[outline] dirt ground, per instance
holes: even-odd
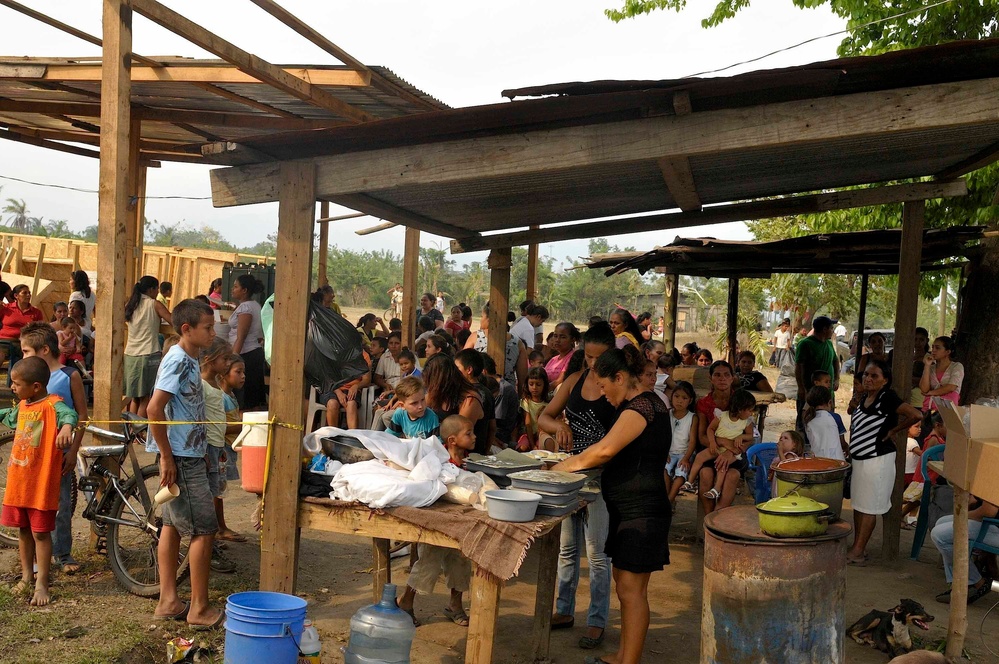
[[[152,623],[153,600],[131,597],[117,586],[104,557],[90,552],[86,521],[76,518],[74,552],[85,566],[74,576],[55,574],[53,605],[35,610],[6,591],[18,572],[16,550],[0,550],[0,662],[80,664],[165,662],[165,643],[176,636],[193,637],[191,630],[174,623]],[[358,538],[307,531],[302,533],[298,589],[309,602],[309,615],[316,623],[322,639],[325,664],[343,662],[339,649],[348,641],[350,615],[370,601],[371,544]],[[689,497],[680,500],[671,535],[671,566],[652,576],[649,593],[653,617],[642,662],[698,662],[703,548],[694,538],[695,502]],[[932,599],[945,586],[937,552],[928,542],[917,561],[881,562],[880,525],[869,550],[873,559],[869,567],[847,569],[847,625],[873,608],[888,609],[901,598],[915,598],[938,618],[924,635],[928,642],[937,642],[946,634],[947,608]],[[502,595],[494,662],[527,663],[525,635],[533,626],[535,556],[530,553],[519,576],[507,584]],[[257,588],[259,549],[250,521],[257,499],[232,483],[226,498],[229,525],[250,536],[248,544],[229,543],[227,554],[239,563],[240,571],[231,575],[212,574],[212,601],[222,604],[229,593]],[[440,587],[437,594],[419,600],[416,609],[423,625],[417,629],[412,662],[450,664],[463,661],[466,631],[443,617],[446,593]],[[578,593],[576,629],[552,632],[551,657],[555,663],[581,662],[587,653],[575,645],[583,631],[588,594],[585,568]],[[987,610],[999,597],[993,594],[970,607],[967,649],[974,662],[997,662],[984,648],[979,630]],[[852,664],[884,663],[888,657],[850,642],[846,646],[846,660]],[[620,623],[619,603],[613,598],[607,638],[600,652],[613,652],[618,642]],[[779,431],[794,417],[792,405],[772,406],[767,432]],[[216,653],[210,661],[222,662],[223,631],[201,640]],[[999,617],[994,612],[984,628],[991,644],[998,643]],[[405,582],[407,558],[394,561],[394,581]],[[902,532],[902,552],[910,549],[911,532]]]

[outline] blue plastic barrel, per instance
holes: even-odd
[[[296,664],[298,657],[298,647],[304,628],[306,613],[306,601],[298,597],[277,592],[251,591],[232,594],[227,599],[226,609],[224,663],[229,664]]]

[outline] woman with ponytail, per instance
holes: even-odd
[[[671,441],[669,413],[663,401],[639,382],[646,360],[637,347],[630,343],[621,349],[611,349],[596,358],[593,370],[607,400],[617,408],[617,418],[610,430],[602,439],[579,454],[556,465],[553,470],[570,472],[603,466],[602,491],[611,518],[605,553],[611,560],[614,581],[621,606],[621,635],[618,652],[606,659],[617,664],[638,664],[641,660],[650,617],[647,590],[651,572],[663,569],[669,562],[668,535],[672,514],[662,470],[666,464]]]
[[[244,388],[236,392],[241,410],[252,410],[266,405],[265,384],[265,363],[260,304],[252,297],[263,290],[263,284],[252,275],[242,274],[237,277],[232,286],[232,298],[238,304],[229,319],[229,340],[233,351],[244,359],[246,378]]]
[[[161,349],[159,333],[160,321],[171,324],[171,314],[164,305],[156,300],[159,290],[159,282],[155,277],[146,275],[142,277],[134,286],[131,296],[125,305],[125,318],[127,329],[127,340],[124,352],[124,395],[131,400],[127,409],[145,419],[148,401],[152,394],[161,358]]]

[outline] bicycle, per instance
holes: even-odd
[[[158,507],[152,499],[159,487],[159,465],[155,463],[141,467],[133,446],[144,443],[145,425],[134,425],[125,421],[122,434],[89,425],[85,428],[94,438],[113,442],[109,444],[82,447],[78,455],[76,477],[78,489],[86,498],[82,516],[90,521],[97,536],[99,550],[103,546],[116,579],[125,590],[140,597],[157,597],[159,593],[159,573],[157,561],[157,549],[162,522]],[[183,581],[189,573],[186,546],[182,545],[178,560],[177,582]],[[17,547],[17,533],[6,529],[0,535],[0,543]],[[13,439],[13,431],[0,433],[0,448]],[[0,463],[3,468],[0,478],[0,494],[6,487],[6,463]],[[123,414],[124,420],[138,420],[133,414]]]

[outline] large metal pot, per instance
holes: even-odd
[[[775,537],[813,537],[825,534],[831,516],[827,511],[828,505],[816,501],[804,496],[793,494],[770,500],[757,506],[760,527],[763,533]]]
[[[821,503],[827,504],[829,510],[837,519],[841,517],[845,480],[850,468],[850,463],[840,460],[817,457],[788,460],[779,463],[775,471],[777,483],[777,495],[784,495],[792,491]]]

